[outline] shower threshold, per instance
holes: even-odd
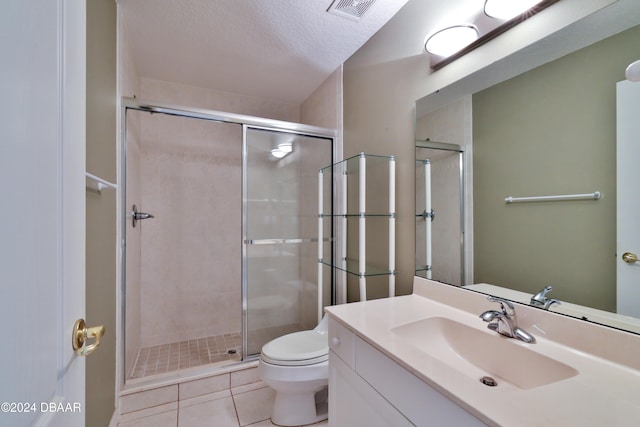
[[[211,364],[223,364],[227,362],[237,362],[242,360],[241,349],[241,333],[232,333],[152,346],[144,347],[139,350],[132,374],[129,378],[136,379]]]

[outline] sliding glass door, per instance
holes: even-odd
[[[318,320],[318,170],[332,163],[333,143],[332,139],[246,126],[244,126],[243,229],[243,320],[245,356],[258,355],[265,343],[284,334],[315,327]],[[325,275],[320,291],[323,306],[331,303],[331,275]],[[330,226],[324,236],[328,245],[332,244],[332,231]]]

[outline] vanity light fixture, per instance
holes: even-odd
[[[538,13],[560,0],[484,0],[484,11],[480,9],[473,11],[463,19],[457,22],[468,22],[468,24],[460,25],[455,25],[433,32],[425,43],[425,49],[430,55],[430,66],[432,70],[436,71],[493,39]],[[448,44],[450,39],[452,43],[460,43],[447,50],[439,47],[443,44]],[[466,41],[461,41],[459,37],[467,37]],[[453,31],[457,33],[449,38]],[[458,35],[467,32],[464,36]]]
[[[536,5],[542,1],[540,0],[486,0],[484,6],[484,13],[491,18],[507,21],[516,17],[516,16],[524,14]]]
[[[466,24],[464,25],[456,25],[442,29],[429,36],[425,43],[425,48],[427,52],[438,56],[447,57],[459,51],[473,42],[478,38],[479,34],[478,30],[474,25]]]

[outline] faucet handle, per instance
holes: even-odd
[[[515,314],[515,308],[512,302],[502,298],[494,296],[488,296],[487,299],[492,302],[496,302],[500,304],[503,313],[512,316]],[[509,310],[506,309],[508,308]]]
[[[543,307],[544,310],[549,310],[549,309],[553,303],[560,305],[563,304],[558,300],[554,298],[546,300],[546,301]]]
[[[545,305],[546,301],[547,301],[546,294],[552,290],[552,286],[551,285],[547,285],[547,286],[531,297],[531,304],[535,306],[541,306]]]

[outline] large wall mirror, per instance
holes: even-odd
[[[623,29],[601,40],[551,61],[539,59],[543,65],[437,108],[429,108],[435,94],[416,101],[416,141],[444,137],[433,132],[444,123],[451,129],[467,128],[467,140],[455,134],[443,142],[461,144],[470,163],[473,184],[465,189],[470,192],[465,209],[473,224],[473,234],[467,236],[467,250],[474,265],[463,283],[446,282],[486,293],[495,293],[526,304],[535,293],[550,285],[554,289],[546,296],[561,301],[549,308],[554,311],[640,333],[640,320],[621,316],[617,299],[616,268],[622,255],[616,247],[617,203],[616,167],[617,119],[616,107],[618,82],[625,80],[624,70],[631,62],[640,59],[640,24]],[[505,197],[516,197],[587,194],[596,192],[602,194],[601,198],[571,200],[506,203]],[[640,181],[630,188],[640,196]],[[628,251],[640,251],[639,241]],[[423,232],[416,226],[417,241]],[[640,272],[640,265],[628,265]],[[466,102],[470,108],[455,105]],[[640,209],[636,216],[640,228]],[[636,289],[640,295],[640,277]],[[416,270],[423,266],[416,260]],[[592,16],[589,25],[597,21]],[[636,118],[640,122],[640,107]]]

